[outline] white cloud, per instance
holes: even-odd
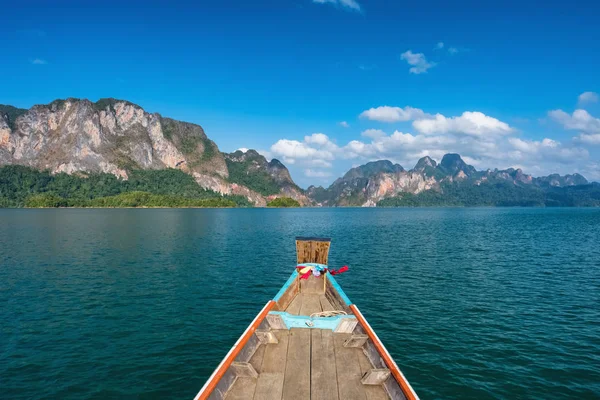
[[[439,161],[446,153],[459,153],[466,162],[480,169],[491,168],[504,168],[522,166],[526,172],[544,173],[548,174],[554,172],[573,173],[578,163],[589,158],[589,152],[585,149],[569,144],[565,145],[557,141],[548,138],[538,141],[508,137],[502,135],[482,136],[469,136],[453,133],[440,135],[413,134],[396,131],[392,135],[376,136],[369,142],[354,140],[342,148],[341,154],[348,158],[354,158],[366,160],[389,159],[399,163],[408,169],[412,168],[418,159],[428,155]]]
[[[271,153],[277,156],[281,156],[288,159],[305,159],[317,157],[329,160],[334,158],[330,152],[317,150],[316,148],[311,147],[306,143],[300,142],[295,140],[281,139],[271,146]]]
[[[385,136],[387,135],[384,131],[377,129],[366,129],[368,130],[364,130],[361,134],[361,136],[370,138],[375,139]]]
[[[339,124],[341,127],[348,128],[350,127],[350,124],[346,121],[343,121],[339,122]]]
[[[331,176],[333,175],[329,172],[325,171],[321,171],[310,169],[306,169],[305,168],[304,173],[306,177],[321,178],[326,178]]]
[[[497,119],[486,115],[480,112],[472,112],[468,111],[463,113],[460,117],[452,117],[448,118],[441,114],[436,114],[434,118],[424,119],[420,119],[413,122],[413,127],[422,134],[437,134],[454,133],[477,136],[482,135],[500,135],[509,134],[515,131],[508,124]]]
[[[344,148],[344,153],[347,159],[348,158],[367,157],[371,157],[377,154],[376,150],[372,144],[367,144],[363,142],[356,140],[351,140]]]
[[[447,117],[441,114],[432,115],[415,108],[382,106],[362,112],[361,117],[384,122],[413,121],[414,132],[402,132],[397,130],[390,134],[380,129],[367,129],[362,131],[359,138],[338,145],[325,133],[314,133],[306,136],[301,140],[282,139],[273,144],[269,153],[309,178],[327,180],[330,168],[332,177],[343,174],[352,160],[354,164],[362,164],[369,161],[385,159],[401,164],[407,169],[412,168],[421,157],[430,156],[439,162],[446,153],[459,153],[466,162],[481,170],[488,168],[522,168],[525,172],[536,176],[557,173],[561,174],[578,172],[591,179],[600,179],[600,168],[589,161],[598,159],[597,148],[589,145],[600,144],[600,121],[581,109],[570,115],[559,109],[549,113],[550,117],[561,122],[568,129],[576,129],[581,133],[577,140],[563,142],[550,138],[534,140],[525,136],[515,137],[518,131],[505,122],[476,111],[468,111],[456,116]],[[346,164],[341,170],[336,169],[339,163]]]
[[[305,137],[303,142],[295,140],[283,139],[279,140],[271,146],[270,151],[271,156],[282,158],[284,162],[295,164],[298,162],[306,165],[322,167],[332,167],[331,161],[335,159],[335,153],[339,152],[339,147],[330,140],[328,136],[322,133],[314,133]]]
[[[235,151],[240,151],[244,153],[246,153],[248,150],[248,148],[245,148],[243,147],[238,149]]]
[[[580,131],[585,134],[596,134],[600,133],[600,119],[592,117],[586,110],[580,109],[575,110],[572,115],[569,114],[564,111],[559,109],[548,112],[549,117],[562,125],[566,129]]]
[[[397,122],[406,121],[423,118],[429,115],[425,113],[420,109],[407,106],[403,108],[387,106],[381,106],[376,108],[372,108],[361,113],[360,118],[368,118],[366,119],[382,122]]]
[[[600,145],[600,134],[581,134],[576,138],[580,141],[587,144],[598,145]]]
[[[545,137],[542,141],[526,140],[510,137],[507,142],[517,151],[509,153],[509,157],[517,161],[553,161],[561,163],[572,163],[581,159],[589,157],[589,152],[585,149],[574,147],[568,147],[564,146],[559,142]]]
[[[460,50],[456,47],[452,47],[454,46],[449,47],[443,42],[438,42],[434,48],[434,50],[442,50],[445,48],[447,48],[447,52],[452,55],[457,54]]]
[[[322,133],[313,133],[313,134],[304,138],[305,142],[311,144],[323,145],[327,145],[329,143],[329,139],[328,136]]]
[[[31,61],[31,63],[35,65],[46,65],[47,63],[47,61],[42,59],[37,58]]]
[[[597,93],[588,91],[589,92],[585,92],[578,96],[578,104],[583,105],[581,104],[591,103],[595,103],[599,101],[599,96]]]
[[[305,136],[304,139],[305,143],[317,146],[322,150],[326,150],[331,152],[335,152],[338,150],[338,146],[330,140],[328,136],[322,133],[314,133],[309,136]]]
[[[310,165],[310,166],[324,168],[330,168],[332,167],[332,163],[328,161],[320,159],[313,159],[306,163]]]
[[[509,138],[508,141],[516,150],[528,153],[532,153],[536,152],[541,148],[556,148],[560,143],[551,139],[545,138],[541,141],[531,141],[523,140],[519,138]]]
[[[405,61],[412,66],[409,70],[410,73],[417,74],[426,73],[428,69],[433,68],[436,64],[428,61],[423,53],[414,53],[410,50],[409,50],[401,54],[401,59]]]
[[[313,3],[324,4],[331,4],[345,8],[349,10],[357,11],[361,12],[361,7],[359,3],[355,0],[313,0]]]
[[[404,162],[408,159],[416,161],[419,158],[426,155],[443,155],[447,146],[455,143],[456,139],[446,136],[437,136],[415,135],[398,131],[389,136],[382,131],[376,130],[371,130],[371,143],[354,140],[350,142],[342,148],[342,154],[347,158],[384,159],[392,159]]]

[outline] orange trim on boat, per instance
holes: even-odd
[[[349,307],[365,330],[367,334],[372,341],[380,355],[396,380],[407,399],[408,400],[418,400],[418,397],[396,364],[391,357],[388,352],[362,314],[354,304],[349,306]]]
[[[195,400],[206,400],[210,395],[217,385],[229,367],[254,333],[256,329],[265,318],[270,310],[276,305],[275,301],[270,300],[252,322],[235,344],[208,380],[205,385],[200,391],[195,398]]]

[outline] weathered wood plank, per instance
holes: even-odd
[[[380,356],[375,346],[371,340],[369,340],[363,345],[363,350],[364,354],[372,365],[372,368],[387,368],[384,362]]]
[[[274,333],[270,330],[256,330],[255,333],[261,344],[274,344],[278,343],[278,341]]]
[[[321,305],[319,298],[319,295],[315,294],[303,294],[302,305],[299,315],[304,315],[309,316],[313,313],[322,312]]]
[[[302,305],[302,297],[303,299],[302,293],[298,293],[294,299],[292,301],[285,311],[293,315],[299,315],[300,309]]]
[[[285,330],[288,328],[285,324],[281,315],[275,314],[269,314],[265,317],[268,323],[270,328],[274,330]]]
[[[322,311],[334,311],[335,309],[327,299],[324,294],[321,294],[320,293],[319,298],[321,305]]]
[[[335,288],[333,286],[329,280],[326,280],[325,291],[325,296],[332,305],[336,310],[342,310],[348,312],[350,315],[351,311],[350,309],[346,304]]]
[[[283,400],[301,400],[310,399],[310,394],[311,386],[310,382],[311,376],[310,372],[311,352],[310,346],[311,338],[311,331],[308,329],[296,328],[292,328],[290,332],[284,383],[283,392]]]
[[[381,385],[390,377],[391,373],[389,369],[385,368],[383,369],[372,369],[364,374],[361,382],[365,385]]]
[[[368,339],[368,335],[364,334],[354,334],[344,343],[344,347],[362,347]]]
[[[326,288],[325,297],[329,302],[335,310],[343,310],[345,311],[343,303],[341,302],[339,298],[334,295],[332,291],[328,288]]]
[[[261,373],[283,373],[285,370],[289,338],[287,330],[276,330],[274,332],[279,342],[278,344],[267,344],[265,350],[263,361],[261,369]]]
[[[257,383],[257,380],[254,378],[244,378],[238,377],[230,391],[226,395],[225,400],[244,400],[253,399]]]
[[[362,375],[358,357],[357,348],[348,348],[343,346],[344,341],[349,338],[350,334],[338,334],[334,333],[333,335],[335,350],[338,390],[340,399],[349,400],[366,400],[366,395],[364,386],[361,382]]]
[[[260,374],[256,384],[256,387],[254,395],[254,400],[281,400],[282,396],[284,379],[284,372],[276,373],[264,373],[264,372]]]
[[[297,259],[297,263],[299,264],[307,262],[311,262],[310,258],[311,254],[312,241],[308,241],[296,240]]]
[[[284,311],[289,305],[299,291],[299,281],[298,283],[299,278],[296,278],[277,302],[278,311]]]
[[[365,393],[368,400],[389,400],[390,398],[387,394],[383,386],[379,385],[380,386],[365,386]],[[357,349],[359,362],[363,376],[374,367],[372,365],[364,353]],[[392,377],[387,379],[393,379]]]
[[[297,260],[297,264],[312,262],[328,265],[328,256],[330,245],[330,241],[314,240],[296,240]]]
[[[250,363],[246,362],[233,362],[230,367],[232,371],[238,378],[243,377],[252,378],[256,379],[258,377],[258,373]]]
[[[257,349],[261,344],[260,340],[256,335],[252,335],[249,339],[245,346],[241,349],[238,355],[235,360],[239,362],[248,362],[252,357]]]
[[[300,292],[307,294],[320,294],[324,292],[324,285],[323,281],[324,277],[323,276],[317,277],[311,275],[306,279],[300,279]]]
[[[397,381],[392,377],[384,381],[383,387],[388,396],[389,399],[394,400],[406,400],[406,397],[402,391]]]
[[[313,243],[311,250],[311,254],[314,258],[314,262],[327,265],[328,263],[328,255],[330,247],[330,242],[323,242],[317,241]]]
[[[352,333],[355,328],[355,327],[358,323],[357,319],[353,318],[343,318],[338,325],[335,330],[336,333]]]
[[[338,400],[338,394],[336,364],[332,330],[327,330],[315,329],[311,329],[311,400]]]
[[[252,357],[249,361],[250,363],[255,369],[259,374],[261,373],[265,350],[267,346],[265,345],[260,345]]]
[[[208,400],[221,400],[225,399],[226,395],[232,388],[237,378],[233,371],[228,368],[227,370],[219,381],[215,388],[211,393]]]

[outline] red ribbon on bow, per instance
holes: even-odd
[[[338,271],[331,269],[328,271],[332,274],[330,275],[337,275],[345,272],[349,270],[349,268],[348,266],[344,266],[337,270]]]

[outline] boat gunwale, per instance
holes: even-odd
[[[360,323],[375,346],[377,351],[389,369],[393,376],[400,386],[401,389],[407,400],[419,400],[418,396],[396,363],[393,359],[384,345],[360,311],[356,305],[352,304],[350,308]]]
[[[253,335],[257,328],[267,316],[269,312],[276,304],[274,300],[269,300],[267,303],[255,318],[236,342],[215,370],[195,397],[194,400],[203,400],[208,399],[227,370],[243,348],[244,348],[251,336]]]

